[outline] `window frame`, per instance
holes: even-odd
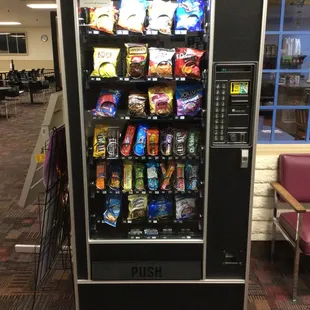
[[[279,30],[275,31],[265,31],[265,36],[272,35],[278,36],[277,56],[275,69],[263,69],[263,73],[275,74],[275,81],[273,105],[267,106],[259,106],[259,112],[264,111],[271,111],[272,113],[271,134],[270,141],[259,140],[260,134],[258,132],[258,139],[257,143],[262,144],[310,144],[310,105],[300,105],[296,106],[288,105],[278,105],[279,88],[280,78],[281,74],[286,73],[303,73],[307,76],[310,72],[310,67],[307,69],[281,69],[282,47],[282,42],[284,37],[288,35],[310,35],[310,29],[307,31],[285,31],[284,28],[285,12],[287,0],[280,0],[280,25]],[[305,140],[276,140],[275,134],[277,115],[278,110],[296,110],[299,109],[308,110],[308,120],[307,129],[305,135]],[[310,89],[310,83],[309,86]]]

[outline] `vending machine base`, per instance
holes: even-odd
[[[141,283],[99,284],[95,282],[92,284],[85,284],[90,282],[86,282],[78,285],[79,302],[80,310],[104,309],[111,310],[121,310],[125,309],[136,310],[205,310],[241,310],[244,306],[244,296],[245,284],[241,284],[207,283],[202,281],[194,283],[186,282],[171,283],[165,282],[158,283],[146,282]]]

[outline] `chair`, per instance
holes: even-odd
[[[285,154],[279,156],[279,182],[272,182],[271,185],[274,190],[273,228],[272,233],[271,258],[273,259],[275,250],[275,245],[276,229],[278,228],[281,233],[294,249],[295,253],[294,257],[293,280],[293,284],[292,297],[295,302],[297,295],[298,280],[300,253],[310,256],[310,214],[301,203],[310,203],[310,154]],[[282,213],[278,218],[277,209],[283,202],[287,202],[295,212]]]

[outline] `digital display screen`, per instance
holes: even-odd
[[[233,95],[247,95],[249,92],[249,82],[241,81],[230,82],[230,94]]]

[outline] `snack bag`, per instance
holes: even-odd
[[[159,153],[159,130],[157,129],[148,129],[147,132],[147,154],[151,156],[157,156]]]
[[[188,134],[187,147],[187,154],[190,156],[198,156],[199,154],[198,150],[200,139],[200,135],[199,131],[195,130],[191,130]]]
[[[203,94],[203,90],[202,85],[191,85],[193,84],[187,85],[182,85],[178,84],[176,90],[177,112],[178,117],[179,116],[195,116],[200,112]]]
[[[147,195],[129,195],[128,198],[129,203],[128,208],[129,210],[128,219],[143,219],[146,217],[147,203]]]
[[[150,220],[157,219],[165,219],[169,218],[172,214],[172,207],[173,205],[171,199],[167,199],[166,197],[160,197],[154,197],[149,200],[148,207],[148,217]]]
[[[185,165],[181,163],[178,163],[176,167],[176,182],[175,187],[177,191],[185,191]]]
[[[144,180],[144,165],[142,164],[135,164],[134,168],[135,174],[135,186],[136,190],[137,190],[141,191],[145,189]]]
[[[155,86],[148,89],[149,96],[150,112],[153,115],[166,116],[172,113],[173,111],[173,95],[174,91],[172,86]]]
[[[175,170],[175,165],[172,161],[172,163],[169,163],[167,170],[163,169],[164,168],[161,163],[161,165],[160,165],[163,176],[163,181],[161,187],[162,190],[166,190],[171,187],[171,179],[173,174]]]
[[[187,131],[176,129],[174,132],[174,139],[173,137],[174,145],[174,154],[177,156],[182,156],[186,155],[186,148],[188,133]]]
[[[115,190],[115,191],[120,189],[121,185],[121,167],[115,164],[110,167],[110,173],[109,186],[111,190]]]
[[[148,76],[155,77],[171,79],[173,78],[172,59],[175,53],[175,49],[171,49],[157,48],[153,47],[149,48],[149,67]]]
[[[114,159],[119,157],[119,127],[108,127],[108,138],[107,149],[107,153],[109,158],[114,158]]]
[[[165,130],[161,130],[161,142],[160,146],[161,154],[165,156],[170,156],[172,155],[173,147],[173,134],[171,129],[167,129]]]
[[[138,79],[144,77],[145,75],[145,69],[147,58],[147,50],[148,44],[130,43],[126,43],[128,44],[125,44],[127,51],[126,61],[127,65],[126,76],[134,79]]]
[[[109,225],[113,227],[116,227],[118,217],[120,213],[121,205],[121,201],[120,196],[112,195],[108,195],[106,199],[106,210],[104,213],[104,222]]]
[[[99,76],[103,78],[110,78],[117,77],[117,69],[116,71],[118,61],[118,57],[120,53],[120,49],[118,48],[94,48],[94,53],[93,57],[94,61],[94,69],[91,75],[92,76]]]
[[[154,162],[149,162],[146,164],[147,170],[148,188],[154,191],[158,189],[159,185],[158,171],[159,164]]]
[[[175,69],[174,73],[175,77],[186,77],[194,79],[200,80],[201,76],[200,67],[200,62],[203,55],[205,51],[189,48],[176,48],[176,52]]]
[[[187,190],[191,190],[196,191],[198,190],[199,182],[199,176],[198,178],[199,165],[195,163],[186,162],[186,186]]]
[[[176,195],[175,200],[176,198],[176,219],[179,220],[189,220],[194,219],[197,215],[196,203],[195,198],[181,195]]]
[[[125,162],[123,166],[123,191],[126,192],[131,191],[132,189],[132,183],[133,179],[132,170],[133,167],[132,162]]]
[[[109,7],[91,8],[90,11],[90,22],[89,26],[94,29],[95,29],[111,34],[113,34],[114,27],[116,20],[116,16],[118,13],[118,11],[114,5],[113,7],[113,2],[111,2],[111,6]]]
[[[130,155],[132,146],[133,140],[135,133],[136,127],[133,125],[128,125],[121,149],[121,154],[124,156],[128,156]]]
[[[177,7],[177,4],[170,1],[166,2],[167,1],[155,0],[151,2],[150,3],[148,8],[149,24],[149,25],[147,29],[152,30],[156,30],[163,34],[171,35],[171,28],[173,23],[173,19],[174,13]]]
[[[93,112],[94,115],[105,117],[115,117],[117,109],[118,104],[120,99],[121,93],[119,90],[102,90],[97,100],[96,108]]]
[[[128,101],[128,109],[129,113],[131,116],[140,117],[145,117],[146,115],[145,111],[146,107],[147,99],[148,99],[148,95],[146,94],[134,92],[132,92],[129,94]]]
[[[119,15],[118,26],[122,27],[123,29],[127,29],[133,32],[143,33],[144,27],[144,22],[146,14],[147,2],[147,0],[122,0]]]
[[[100,190],[104,190],[106,185],[106,164],[104,163],[98,163],[96,169],[96,188]]]
[[[144,156],[145,154],[145,148],[147,136],[147,126],[143,125],[139,125],[137,133],[136,143],[134,147],[134,153],[138,156]]]
[[[94,130],[93,149],[93,157],[97,158],[102,157],[103,159],[106,155],[107,139],[107,133],[108,129],[107,126],[97,125]]]
[[[178,6],[176,10],[176,30],[187,30],[191,32],[196,31],[201,31],[203,30],[202,26],[204,13],[204,0],[178,0]]]

